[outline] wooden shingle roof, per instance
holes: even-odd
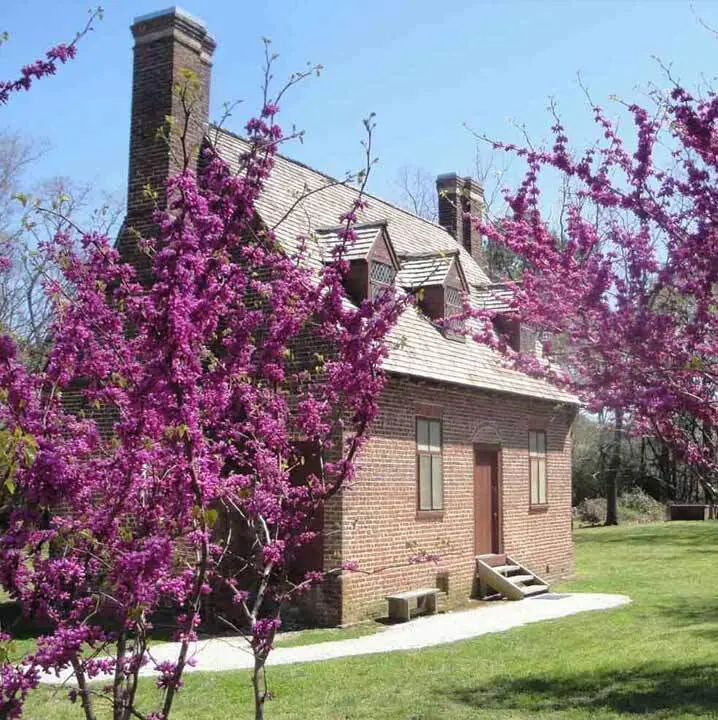
[[[451,252],[430,255],[410,256],[400,256],[401,267],[396,280],[399,285],[406,288],[416,288],[424,286],[441,284],[445,279],[454,261],[458,255],[458,250]]]
[[[513,289],[510,284],[502,283],[488,285],[471,287],[471,298],[472,302],[476,307],[497,312],[504,312],[510,310],[511,301],[513,294]]]
[[[388,240],[387,245],[393,262],[398,269],[399,261],[394,253],[392,241],[388,234],[386,222],[373,222],[353,226],[355,238],[352,243],[346,245],[344,256],[348,261],[365,259],[379,236],[383,234]],[[321,228],[316,231],[317,240],[323,261],[329,261],[332,257],[332,250],[341,245],[343,241],[341,233],[343,225],[331,228]]]
[[[560,402],[578,403],[574,396],[548,383],[506,368],[503,359],[487,347],[474,341],[458,342],[447,337],[419,310],[412,307],[403,313],[390,336],[391,351],[383,366],[389,372],[466,386],[515,394]],[[298,247],[300,238],[307,239],[307,263],[318,267],[326,257],[328,244],[332,243],[330,228],[337,228],[341,215],[351,207],[359,192],[347,183],[335,180],[300,163],[277,155],[274,168],[257,203],[257,210],[265,224],[274,231],[278,241],[290,251]],[[357,230],[360,254],[374,232],[371,227],[385,224],[396,253],[402,260],[401,283],[418,279],[421,271],[429,269],[407,260],[406,256],[434,258],[437,273],[446,272],[454,257],[458,259],[473,297],[485,288],[490,297],[491,280],[467,251],[441,226],[427,221],[378,198],[364,194],[368,206],[359,213]],[[223,130],[212,129],[211,137],[222,157],[235,169],[248,146],[244,139]]]

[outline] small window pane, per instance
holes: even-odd
[[[370,279],[374,282],[386,285],[392,284],[394,280],[395,274],[393,267],[387,264],[375,261],[371,263],[370,274]]]
[[[429,424],[427,420],[421,419],[417,419],[417,447],[419,451],[429,452]]]
[[[539,460],[538,473],[538,481],[539,491],[538,498],[539,503],[544,504],[547,502],[546,495],[546,461],[544,457],[543,459]]]
[[[441,456],[435,454],[432,458],[432,505],[433,509],[441,509],[443,506],[443,497]]]
[[[452,287],[448,287],[445,291],[446,312],[445,313],[446,317],[461,313],[463,309],[462,301],[460,291]]]
[[[441,452],[441,424],[437,421],[432,421],[429,423],[430,433],[430,448],[432,452]]]
[[[381,296],[392,286],[396,272],[393,267],[384,263],[375,261],[370,264],[370,295],[372,299],[376,299]]]
[[[546,436],[545,432],[539,432],[541,433],[536,433],[537,437],[537,452],[544,454],[546,451]]]
[[[538,458],[530,458],[530,500],[531,504],[537,504],[539,501],[539,485]]]
[[[419,455],[419,507],[423,510],[431,510],[431,498],[432,494],[431,489],[431,456],[427,455]]]
[[[529,431],[529,458],[530,492],[530,500],[531,504],[547,504],[546,437],[546,433],[543,431]]]

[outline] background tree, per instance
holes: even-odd
[[[29,188],[23,176],[24,167],[15,166],[15,171],[7,173],[2,205],[0,239],[9,268],[0,279],[0,327],[15,338],[25,362],[37,366],[43,363],[48,349],[52,307],[42,286],[50,279],[61,280],[38,250],[45,243],[49,242],[58,232],[65,232],[80,225],[86,225],[110,236],[118,230],[124,203],[117,197],[107,194],[99,197],[91,185],[78,183],[68,178],[57,177]],[[6,166],[14,161],[14,152],[21,141],[18,136],[8,135],[11,140],[10,146],[5,148],[0,143],[0,164],[4,149],[9,150],[10,156],[5,159]],[[37,146],[26,140],[21,146],[30,152]]]
[[[0,328],[15,337],[26,360],[36,364],[42,363],[47,349],[47,333],[50,321],[50,307],[40,286],[49,269],[42,264],[40,255],[36,252],[40,243],[48,241],[55,233],[66,230],[74,223],[87,221],[98,230],[110,233],[116,229],[122,205],[116,198],[106,195],[99,201],[89,184],[80,184],[59,176],[28,188],[26,173],[48,149],[47,144],[6,129],[0,131],[0,243],[7,267],[0,281]],[[102,17],[102,7],[90,12],[87,23],[70,44],[60,45],[47,52],[46,57],[22,68],[16,80],[0,81],[0,105],[5,104],[15,93],[29,90],[34,81],[55,73],[58,67],[74,57],[78,41],[92,29],[94,22]],[[3,33],[0,43],[9,41],[9,34]],[[43,213],[31,212],[43,208]]]
[[[416,166],[403,166],[399,172],[397,183],[399,194],[399,205],[410,212],[431,222],[438,223],[438,199],[435,178],[427,169]],[[483,190],[485,213],[494,218],[501,216],[504,203],[501,191],[509,167],[507,162],[501,163],[502,158],[492,153],[487,156],[481,152],[481,147],[477,143],[471,176],[478,181]],[[484,248],[485,270],[491,279],[497,282],[519,279],[521,272],[520,259],[503,245],[487,241]]]
[[[435,179],[427,169],[419,167],[404,166],[399,169],[397,184],[400,193],[399,200],[400,206],[420,217],[431,222],[438,222],[438,201],[435,183]]]
[[[637,488],[664,504],[669,502],[690,503],[710,501],[710,497],[706,497],[700,481],[702,470],[680,460],[676,453],[658,437],[633,434],[629,431],[623,434],[621,446],[621,463],[617,481],[619,495]],[[591,418],[582,415],[577,418],[573,433],[574,441],[572,469],[573,501],[574,506],[580,505],[585,499],[605,498],[606,475],[608,464],[608,454],[614,432],[614,422],[608,422],[599,415]]]

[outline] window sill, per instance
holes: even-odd
[[[529,507],[529,514],[539,513],[543,513],[548,511],[549,507],[548,503],[543,504],[531,504]]]
[[[416,520],[419,521],[439,522],[443,521],[444,515],[444,510],[417,510],[416,515]]]

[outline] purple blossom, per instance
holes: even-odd
[[[111,239],[98,233],[61,232],[38,248],[40,260],[58,273],[44,288],[56,310],[46,366],[33,372],[21,365],[11,337],[0,337],[0,418],[12,464],[5,531],[0,538],[0,583],[33,619],[51,628],[25,660],[3,664],[0,679],[0,716],[17,717],[40,672],[72,671],[78,683],[111,675],[106,691],[116,704],[125,702],[141,668],[150,662],[158,674],[160,711],[140,714],[156,720],[167,717],[187,666],[189,645],[196,640],[206,595],[228,593],[244,616],[259,666],[265,662],[281,623],[276,609],[325,577],[318,569],[295,579],[292,564],[317,536],[317,520],[325,503],[351,481],[386,379],[380,367],[387,354],[386,337],[408,300],[388,293],[355,307],[346,302],[344,283],[347,265],[341,254],[317,271],[301,253],[290,258],[271,233],[256,233],[256,202],[271,171],[282,130],[274,121],[279,105],[267,100],[258,117],[247,122],[249,144],[239,175],[209,149],[199,175],[187,169],[167,181],[167,210],[154,213],[158,236],[142,239],[151,262],[152,286],[143,286],[133,267],[123,262]],[[171,608],[182,650],[174,659],[155,663],[147,646],[153,613]],[[0,84],[0,103],[75,56],[75,43],[52,48],[44,59],[23,68],[19,81]],[[306,460],[302,446],[330,452],[338,434],[345,440],[341,458],[305,475],[295,472]],[[314,364],[298,367],[291,350],[310,333],[325,353],[320,383]],[[360,193],[341,218],[345,248],[356,239],[353,225],[366,203]],[[62,398],[74,393],[89,411],[72,415]],[[91,703],[93,698],[74,693],[69,700]],[[112,416],[111,434],[97,419]]]

